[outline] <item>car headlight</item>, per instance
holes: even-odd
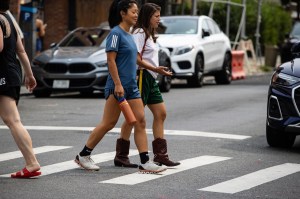
[[[95,63],[98,67],[108,67],[107,62],[102,62],[104,61]]]
[[[177,55],[179,55],[184,54],[193,50],[194,46],[192,45],[188,45],[190,46],[186,46],[177,48],[174,54]]]
[[[282,73],[275,73],[272,78],[272,83],[281,84],[279,85],[289,86],[294,84],[298,82],[300,82],[300,78],[299,78],[289,75]]]

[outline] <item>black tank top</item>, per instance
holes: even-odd
[[[16,55],[16,50],[17,36],[18,38],[17,32],[14,26],[12,21],[8,15],[4,13],[0,13],[2,20],[0,20],[0,23],[3,34],[3,42],[4,44],[2,52],[0,52],[0,77],[4,76],[6,80],[8,86],[21,86],[22,78],[22,72],[21,67],[18,63]],[[7,21],[4,20],[6,19]]]

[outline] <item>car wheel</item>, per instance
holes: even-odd
[[[232,75],[231,62],[231,57],[229,53],[226,53],[224,58],[223,67],[222,65],[222,70],[218,72],[217,73],[215,76],[215,80],[217,84],[230,84],[232,79]]]
[[[279,132],[276,130],[272,128],[267,124],[266,127],[266,137],[268,144],[272,147],[281,147],[288,148],[292,147],[295,141],[296,136],[294,135],[286,134]]]
[[[195,65],[195,72],[192,77],[187,79],[187,82],[189,86],[196,87],[202,87],[203,85],[203,78],[204,66],[204,62],[203,58],[201,54],[199,54],[196,56]]]
[[[159,79],[159,87],[161,92],[169,92],[171,88],[171,82],[172,80],[171,76],[166,76],[162,75]],[[168,62],[164,65],[169,68],[170,71],[171,69],[170,62]]]
[[[50,96],[52,92],[49,90],[33,90],[33,94],[36,98],[40,98],[49,97]]]

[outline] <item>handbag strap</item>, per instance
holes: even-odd
[[[139,69],[139,85],[138,85],[140,93],[142,94],[142,81],[143,73],[143,69]],[[141,60],[142,60],[142,56],[145,50],[145,48],[148,37],[146,35],[143,47],[141,52],[140,55]]]

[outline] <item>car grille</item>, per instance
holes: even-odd
[[[293,92],[294,92],[294,100],[293,98],[294,102],[294,103],[296,107],[297,111],[300,117],[300,86],[299,86],[295,88]]]
[[[86,87],[91,85],[95,79],[93,78],[88,78],[86,79],[68,79],[70,80],[70,84],[69,87],[71,88],[75,88]],[[50,87],[52,87],[53,83],[54,80],[52,79],[44,79],[45,83]]]
[[[188,61],[182,61],[178,62],[178,65],[180,69],[190,69],[191,67],[191,63]]]
[[[60,63],[48,63],[43,69],[49,73],[58,73],[63,74],[68,72],[71,73],[86,73],[91,71],[95,69],[96,68],[92,65],[88,63],[77,63],[66,65],[68,64]]]
[[[47,64],[44,68],[44,70],[48,72],[49,73],[66,73],[68,70],[68,68],[66,64],[61,64],[57,63],[55,64]]]

